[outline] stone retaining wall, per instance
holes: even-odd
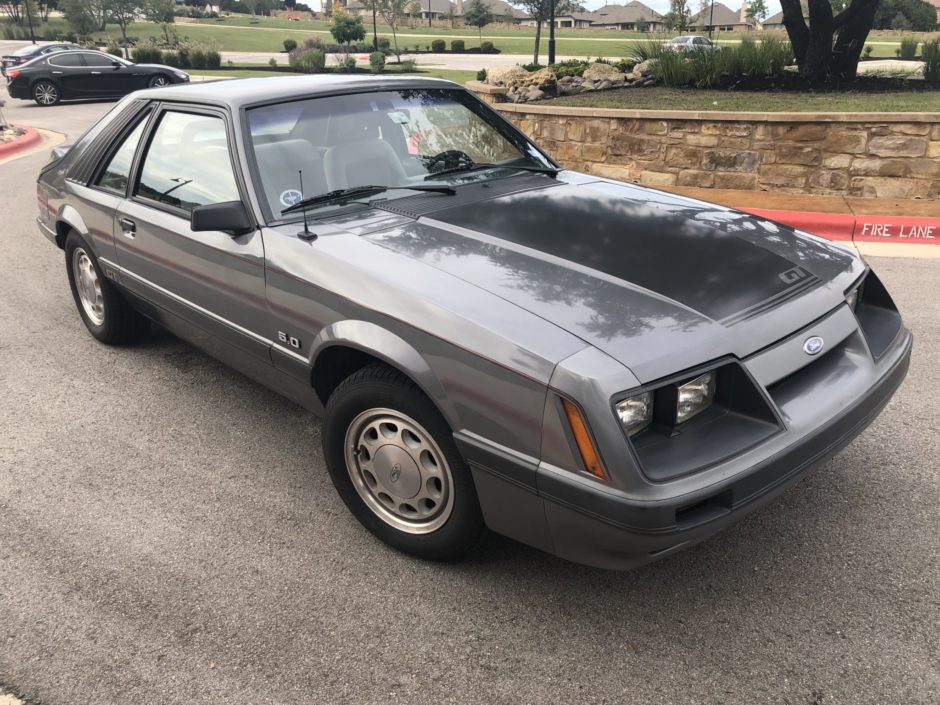
[[[652,186],[686,186],[868,197],[937,199],[940,195],[940,113],[883,113],[861,114],[747,113],[613,110],[525,104],[519,105],[501,104],[494,106],[563,165],[576,170]]]

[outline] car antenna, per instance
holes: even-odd
[[[297,234],[298,237],[304,240],[312,241],[318,238],[317,234],[311,231],[308,226],[307,215],[307,209],[305,205],[302,209],[303,219],[303,231]],[[304,195],[302,176],[302,170],[298,170],[301,201],[303,201]]]

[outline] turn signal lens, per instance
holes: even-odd
[[[700,376],[692,381],[678,387],[676,418],[676,423],[681,423],[693,417],[710,406],[714,399],[716,384],[716,377],[715,372],[711,371]]]
[[[653,414],[653,396],[651,392],[646,392],[623,400],[616,404],[616,413],[625,431],[631,436],[646,428],[651,422]]]
[[[14,69],[12,70],[7,71],[7,74],[8,78],[13,79],[17,78],[20,74],[19,70]]]
[[[591,474],[601,479],[607,480],[607,476],[594,445],[581,410],[573,403],[563,398],[561,400],[568,422],[573,434],[586,470]]]

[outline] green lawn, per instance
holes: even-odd
[[[217,70],[196,70],[186,69],[190,74],[218,78],[239,78],[304,75],[285,72],[277,72],[265,70],[262,65],[239,65],[234,68]],[[453,81],[462,84],[474,78],[476,73],[469,71],[465,71],[427,68],[412,72],[406,75],[440,78]],[[395,64],[387,64],[384,74],[404,75]],[[367,69],[361,67],[357,73],[362,74],[368,73]]]
[[[936,91],[869,93],[846,92],[840,93],[793,92],[748,92],[650,87],[597,92],[559,98],[539,105],[563,105],[598,108],[780,112],[819,112],[834,111],[857,112],[938,112],[940,106]]]

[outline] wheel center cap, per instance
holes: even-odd
[[[421,486],[421,475],[416,463],[408,453],[397,446],[389,444],[381,447],[374,455],[373,466],[380,483],[399,498],[408,499],[417,495]]]

